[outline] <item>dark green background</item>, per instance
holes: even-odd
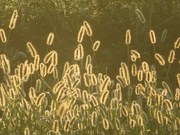
[[[49,49],[56,49],[59,55],[59,62],[61,66],[67,61],[72,62],[74,49],[77,47],[77,34],[81,25],[84,20],[88,21],[92,28],[93,32],[93,41],[100,40],[101,44],[100,48],[96,54],[98,62],[98,67],[101,72],[106,73],[113,78],[117,75],[120,62],[127,61],[127,47],[124,42],[125,38],[125,33],[127,29],[131,29],[132,38],[132,42],[129,47],[138,51],[141,53],[143,61],[148,61],[149,65],[155,64],[154,59],[153,47],[149,39],[149,30],[154,30],[157,38],[156,48],[156,52],[162,54],[165,59],[167,59],[169,52],[173,47],[174,43],[179,36],[180,24],[180,4],[179,0],[72,0],[16,0],[12,1],[4,0],[0,2],[0,28],[4,29],[7,35],[10,35],[8,41],[9,57],[13,57],[17,52],[21,51],[26,53],[26,42],[31,41],[39,53],[44,56],[47,50],[46,39],[50,31],[55,33],[55,40],[53,44]],[[8,26],[13,10],[18,10],[19,16],[16,26],[17,27],[10,32]],[[92,44],[87,36],[85,37],[82,43],[85,49],[85,55],[92,54]],[[138,8],[143,14],[147,22],[143,23],[142,24],[135,11]],[[173,64],[174,68],[171,68],[171,73],[173,77],[178,71],[178,64]],[[164,30],[167,30],[167,34],[164,41],[160,40]],[[178,63],[179,57],[178,51],[177,50],[175,63]],[[164,79],[164,72],[159,73],[160,78]],[[3,45],[1,45],[1,53],[3,53]],[[12,63],[16,63],[14,60]],[[159,70],[161,70],[160,66]]]

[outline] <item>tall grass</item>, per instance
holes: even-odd
[[[74,52],[74,64],[65,63],[62,75],[60,76],[58,65],[59,62],[57,50],[51,50],[49,45],[53,45],[54,34],[50,33],[47,39],[48,52],[44,57],[40,56],[34,45],[30,42],[27,42],[27,60],[17,65],[15,69],[11,68],[10,58],[5,54],[0,54],[0,67],[3,71],[3,75],[4,81],[0,83],[0,108],[1,112],[0,125],[0,134],[6,134],[43,135],[70,135],[99,134],[106,135],[115,134],[113,135],[149,134],[153,135],[164,134],[178,134],[180,125],[180,87],[180,78],[179,73],[173,78],[177,85],[175,91],[168,82],[163,81],[161,87],[157,87],[156,83],[158,78],[157,74],[159,71],[151,65],[148,64],[148,61],[143,61],[137,50],[130,50],[129,46],[131,41],[130,32],[131,31],[127,30],[125,42],[128,46],[128,61],[120,62],[119,72],[116,76],[116,80],[112,80],[108,75],[104,75],[99,71],[97,74],[94,70],[98,63],[94,61],[96,56],[95,53],[100,47],[100,41],[95,41],[92,45],[93,56],[88,55],[84,52],[82,42],[84,37],[88,36],[92,42],[92,31],[88,22],[84,21],[78,34],[78,45]],[[157,52],[155,52],[155,59],[160,63],[155,66],[164,66],[167,60]],[[1,29],[0,34],[1,42],[5,45],[6,41],[5,31]],[[168,59],[169,63],[174,63],[175,51],[171,51]],[[155,44],[155,39],[153,31],[151,31],[151,42]],[[176,41],[175,50],[179,49],[179,42]],[[14,28],[14,22],[10,29]],[[27,88],[27,84],[31,84]]]

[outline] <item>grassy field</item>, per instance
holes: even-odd
[[[77,33],[77,47],[74,49],[73,60],[65,62],[62,70],[59,64],[61,61],[58,56],[57,50],[52,49],[54,41],[57,35],[53,32],[47,33],[44,48],[47,52],[41,56],[32,42],[27,41],[26,46],[27,52],[14,52],[7,47],[8,43],[11,39],[10,33],[16,29],[17,22],[19,15],[17,10],[14,10],[8,26],[9,33],[0,27],[0,44],[4,53],[0,54],[0,67],[2,71],[1,75],[3,79],[0,83],[0,134],[5,135],[86,135],[154,135],[177,135],[180,130],[180,75],[179,71],[180,67],[180,61],[176,54],[180,48],[180,37],[175,40],[170,50],[165,50],[170,53],[164,55],[156,51],[157,38],[155,30],[149,30],[148,35],[149,42],[153,49],[153,59],[155,64],[151,65],[149,61],[144,60],[141,53],[134,49],[130,48],[133,39],[131,30],[127,29],[124,34],[124,48],[123,52],[128,56],[119,65],[119,73],[113,79],[107,74],[101,72],[98,66],[97,56],[98,52],[101,48],[101,41],[92,39],[94,34],[90,24],[86,21],[83,21]],[[89,38],[92,55],[87,54],[84,50],[85,44],[82,43],[85,38]],[[144,23],[145,19],[140,10],[135,10],[141,22]],[[162,39],[166,37],[166,31],[163,32]],[[175,74],[171,75],[171,70],[175,71]],[[13,61],[15,60],[17,61],[15,67]],[[159,76],[160,71],[163,77]],[[171,65],[175,63],[176,67]],[[163,80],[159,83],[159,79]]]

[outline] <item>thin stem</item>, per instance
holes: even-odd
[[[5,53],[9,59],[7,46],[10,38],[11,32],[13,30],[10,30],[7,38],[7,42],[5,44],[5,49],[4,47]]]
[[[155,56],[155,51],[156,53],[155,49],[155,45],[153,43],[153,52]],[[154,64],[156,67],[156,60],[154,58]]]
[[[168,70],[166,70],[165,66],[163,66],[167,77],[169,82],[170,87],[172,88],[172,84],[169,77]]]
[[[48,91],[50,93],[50,97],[55,100],[55,97],[53,91],[52,93],[52,89],[50,85],[45,81],[43,77],[41,77],[41,75],[37,72],[36,72],[46,86],[49,88]]]
[[[129,67],[130,63],[130,56],[129,45],[127,45],[127,56],[128,54],[127,59],[127,65],[129,69],[130,65]],[[130,99],[130,93],[129,95],[130,91],[130,86],[128,86],[128,93],[127,91],[128,95],[128,100],[130,106],[131,97]],[[130,79],[130,78],[129,77],[129,79]]]

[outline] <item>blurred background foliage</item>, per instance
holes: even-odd
[[[131,29],[132,38],[132,42],[129,47],[138,51],[142,54],[142,60],[146,60],[150,64],[154,64],[154,57],[152,44],[150,43],[149,36],[149,30],[154,30],[157,38],[156,51],[161,54],[167,59],[169,52],[173,47],[173,45],[180,33],[179,31],[180,27],[180,4],[179,0],[2,0],[0,3],[0,28],[4,29],[9,37],[8,47],[15,49],[14,53],[19,51],[26,52],[25,48],[28,41],[32,42],[37,49],[37,50],[41,55],[45,55],[46,49],[46,38],[50,32],[55,32],[55,40],[51,48],[52,49],[56,49],[59,54],[59,61],[63,65],[65,61],[72,61],[74,49],[77,47],[77,34],[81,25],[84,20],[88,21],[92,28],[93,32],[93,41],[100,40],[101,42],[100,50],[96,53],[99,66],[102,72],[106,72],[111,76],[115,76],[118,72],[119,62],[127,60],[127,47],[124,42],[125,38],[125,33],[127,29]],[[18,10],[19,15],[15,30],[10,31],[8,28],[9,23],[12,13],[15,9]],[[93,52],[91,50],[92,44],[89,39],[84,38],[83,44],[85,49],[85,54],[89,54]],[[142,23],[135,12],[136,8],[140,10],[144,16],[146,21]],[[166,39],[161,40],[162,33],[167,30]],[[176,73],[178,71],[171,71]]]

